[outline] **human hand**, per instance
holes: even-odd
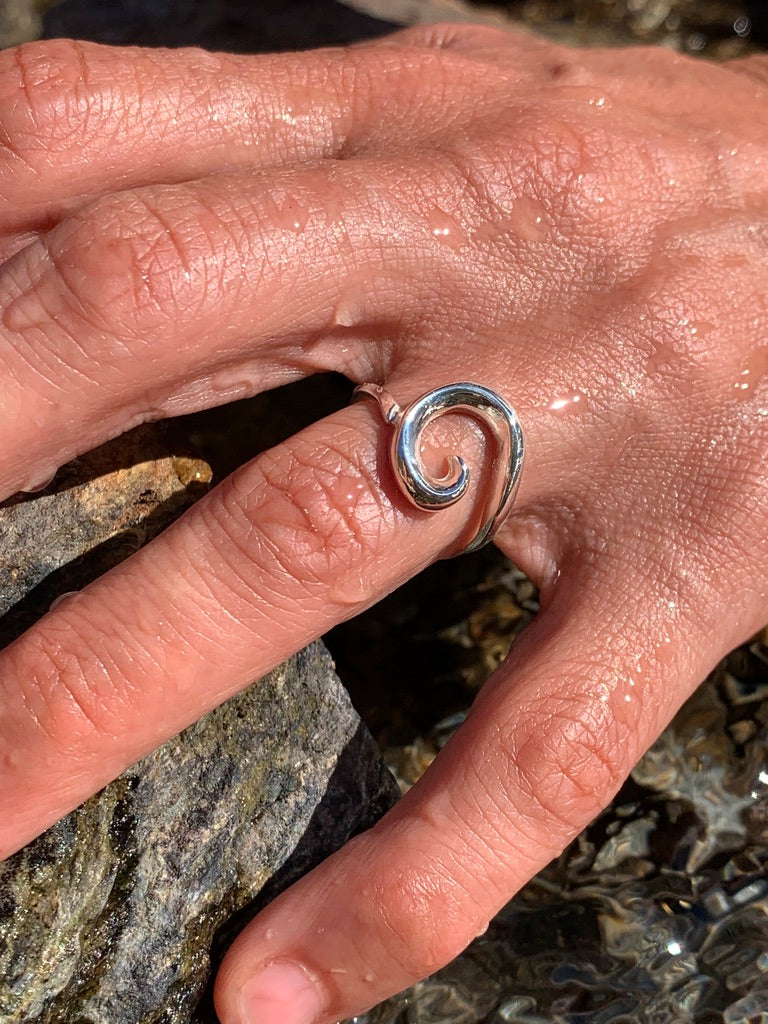
[[[328,368],[385,385],[402,405],[443,382],[472,379],[503,394],[519,411],[529,451],[518,500],[496,541],[542,588],[542,612],[480,695],[467,721],[422,780],[376,828],[353,841],[278,899],[238,938],[219,974],[216,1006],[223,1022],[325,1022],[354,1014],[445,963],[484,927],[491,915],[607,803],[640,755],[715,661],[767,619],[768,495],[764,458],[768,436],[768,157],[765,64],[714,67],[658,51],[577,51],[486,30],[444,27],[407,33],[350,50],[255,58],[109,49],[58,41],[0,54],[2,290],[2,412],[6,442],[0,485],[5,494],[40,483],[61,462],[142,420],[192,411]],[[363,609],[437,557],[460,546],[483,498],[483,472],[459,504],[432,516],[406,503],[386,467],[387,434],[373,403],[363,401],[315,425],[236,472],[144,551],[54,610],[0,656],[0,857],[8,855],[139,757],[335,623]],[[466,417],[446,417],[436,427],[424,459],[437,471],[448,449],[482,465],[486,438]]]

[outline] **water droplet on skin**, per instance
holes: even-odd
[[[332,585],[328,594],[328,599],[342,607],[356,607],[370,600],[371,594],[371,584],[359,574],[355,575],[348,573],[340,578]]]
[[[295,196],[284,193],[275,192],[265,198],[265,212],[277,229],[298,233],[304,230],[308,221],[310,212],[309,207]]]
[[[650,374],[657,373],[660,369],[671,366],[677,357],[677,354],[674,346],[668,342],[654,340],[652,343],[652,352],[648,359],[646,366],[646,371]]]
[[[582,392],[576,389],[571,389],[558,395],[551,400],[547,407],[549,411],[564,413],[584,409],[586,405],[586,395]]]
[[[341,295],[334,306],[333,313],[333,321],[337,326],[350,327],[357,325],[363,320],[363,308],[359,293],[347,295]]]
[[[249,376],[247,368],[239,367],[234,367],[220,370],[212,375],[210,381],[210,389],[221,398],[229,401],[252,396],[258,392],[259,384],[259,375]]]
[[[740,400],[745,401],[751,397],[759,384],[768,373],[768,344],[754,349],[750,354],[734,385],[735,394]]]
[[[284,111],[279,112],[276,116],[276,119],[290,126],[295,126],[297,123],[297,119],[294,115],[293,107],[287,106]]]
[[[80,591],[69,591],[61,594],[52,601],[49,607],[49,611],[53,611],[58,606],[64,602],[69,601],[80,595]]]
[[[366,983],[371,984],[377,979],[374,973],[369,971],[364,974],[363,979]]]
[[[659,664],[666,668],[672,668],[674,659],[674,650],[672,644],[672,639],[668,634],[664,634],[660,642],[656,646],[656,656]]]
[[[436,206],[427,216],[427,226],[435,239],[453,249],[459,249],[468,242],[466,235],[456,220],[445,211]]]
[[[47,466],[37,470],[30,477],[20,488],[21,492],[30,494],[40,492],[48,488],[53,481],[58,470],[58,467]]]
[[[549,235],[550,226],[547,220],[545,207],[542,203],[535,199],[525,196],[521,196],[514,200],[509,211],[509,225],[514,234],[525,241],[536,242],[544,241]]]
[[[23,293],[5,305],[2,311],[2,323],[8,330],[21,335],[30,328],[41,327],[43,318],[39,311],[32,312],[32,306],[26,293]],[[51,318],[56,320],[55,316]]]
[[[610,690],[606,684],[600,683],[590,692],[593,697],[603,703],[608,703],[610,698]]]
[[[715,330],[715,324],[708,321],[701,320],[697,321],[690,321],[688,326],[690,331],[691,337],[694,342],[700,342]]]
[[[339,509],[349,510],[355,507],[365,489],[365,484],[359,478],[353,477],[340,477],[331,485],[331,493],[333,496],[335,507]]]
[[[336,194],[332,192],[323,198],[323,211],[325,215],[326,226],[339,222],[342,218],[345,206],[345,197],[341,194]]]

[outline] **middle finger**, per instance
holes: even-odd
[[[0,476],[0,493],[29,488],[71,457],[144,420],[183,413],[259,392],[312,372],[335,369],[355,379],[384,379],[394,355],[387,339],[400,335],[429,308],[436,286],[448,287],[458,271],[431,235],[397,162],[356,161],[258,176],[221,175],[182,185],[139,189],[102,198],[71,217],[8,261],[0,274],[3,434],[9,439]],[[37,465],[29,467],[29,451],[36,452]]]
[[[17,234],[46,226],[99,195],[149,183],[186,181],[217,171],[299,164],[356,153],[376,146],[388,152],[428,124],[433,128],[449,121],[463,94],[471,90],[474,102],[492,90],[496,75],[477,61],[423,46],[395,48],[372,43],[345,50],[331,49],[292,54],[249,56],[210,53],[205,51],[121,48],[63,39],[25,45],[0,54],[0,233]],[[445,78],[449,72],[452,103],[445,103]]]

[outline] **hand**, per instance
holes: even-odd
[[[480,695],[468,720],[418,786],[384,819],[275,901],[237,940],[218,977],[217,1004],[222,1022],[329,1022],[360,1011],[443,964],[484,928],[490,916],[609,801],[634,763],[717,659],[768,619],[768,379],[768,73],[759,60],[719,68],[655,50],[577,52],[488,30],[440,26],[345,50],[256,58],[110,49],[58,41],[0,54],[2,291],[2,492],[31,487],[63,461],[140,421],[199,409],[326,369],[385,385],[402,405],[441,383],[475,379],[513,403],[526,430],[528,456],[517,504],[496,541],[542,588],[542,612]],[[55,610],[0,656],[0,856],[8,855],[136,759],[334,624],[360,611],[443,553],[461,547],[482,500],[483,472],[460,504],[434,515],[410,508],[386,468],[387,432],[372,402],[343,409],[240,469],[148,548]],[[437,469],[447,448],[482,464],[486,440],[469,418],[451,415],[437,425],[425,458]]]

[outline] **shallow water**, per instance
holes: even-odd
[[[694,54],[723,59],[745,54],[766,41],[768,34],[768,7],[763,0],[737,0],[731,3],[720,0],[510,0],[502,6],[540,32],[566,41],[587,45],[605,45],[629,43],[655,43]]]
[[[690,700],[636,768],[614,802],[563,854],[520,892],[464,954],[437,975],[358,1019],[361,1024],[654,1024],[756,1024],[768,1018],[768,649],[765,635],[730,655]],[[428,738],[390,754],[406,785],[415,779],[445,735]]]

